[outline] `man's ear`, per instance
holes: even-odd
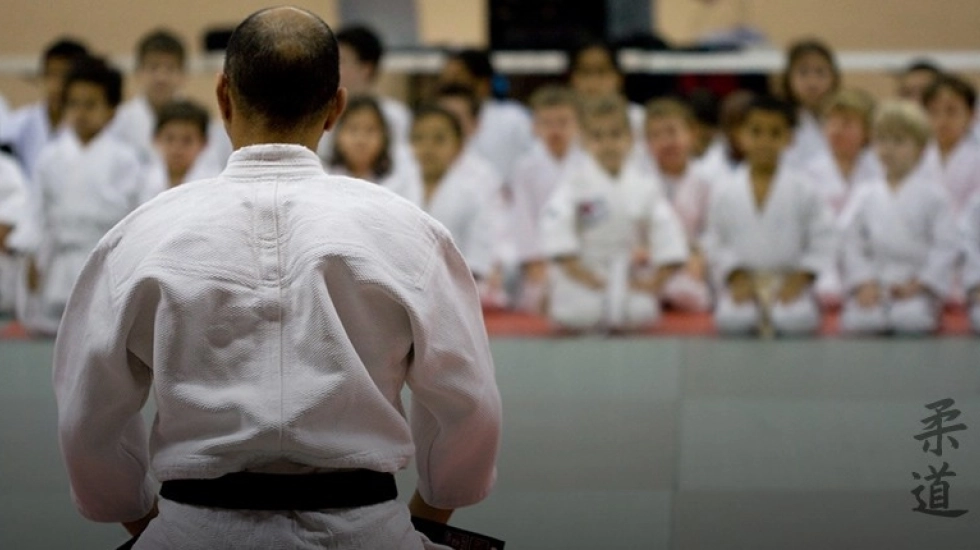
[[[324,132],[328,132],[332,130],[338,120],[345,109],[347,104],[348,96],[346,88],[340,87],[331,103],[331,107],[327,115],[323,128]]]
[[[232,115],[230,92],[228,80],[224,72],[218,74],[216,86],[216,93],[219,111],[221,118],[226,124],[231,121]]]

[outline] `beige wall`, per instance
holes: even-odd
[[[654,0],[654,15],[663,34],[676,41],[686,41],[695,36],[742,21],[763,29],[779,47],[800,36],[820,36],[840,50],[980,49],[980,2],[976,0],[943,0],[936,2],[913,0]],[[45,1],[7,0],[18,5],[0,20],[0,56],[23,55],[34,57],[53,36],[66,33],[81,37],[99,52],[115,55],[129,53],[141,34],[156,26],[169,26],[184,36],[195,52],[199,51],[203,30],[212,25],[232,25],[253,10],[275,3],[268,0],[98,0],[49,0]],[[418,10],[420,40],[427,44],[486,45],[486,0],[415,0]],[[38,95],[32,81],[25,77],[0,76],[0,90],[15,106],[32,100]],[[845,81],[884,95],[892,89],[892,82],[886,74],[850,74]],[[339,24],[339,0],[289,0],[321,15],[332,24]],[[188,94],[211,105],[213,75],[198,75],[189,81]],[[406,79],[391,77],[385,79],[387,88],[403,91]]]

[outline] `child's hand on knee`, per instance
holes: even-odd
[[[869,308],[877,306],[879,303],[881,298],[879,285],[875,282],[869,282],[860,285],[855,293],[855,298],[859,306],[863,308]]]
[[[901,300],[912,298],[920,294],[925,291],[925,287],[917,280],[914,279],[902,284],[892,287],[892,294],[894,298]]]
[[[778,298],[781,303],[786,304],[794,302],[800,298],[809,287],[813,279],[811,274],[804,272],[797,272],[789,275],[785,278],[778,294]]]
[[[754,290],[751,276],[746,271],[736,271],[729,277],[728,284],[729,295],[734,302],[738,304],[744,303],[752,300],[754,296]]]

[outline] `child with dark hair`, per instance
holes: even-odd
[[[87,57],[76,60],[65,78],[64,95],[65,117],[73,123],[71,129],[45,148],[38,158],[29,216],[16,229],[9,242],[11,247],[29,255],[28,265],[29,309],[23,312],[23,323],[30,329],[46,335],[56,332],[71,289],[88,255],[105,233],[138,206],[145,190],[143,171],[134,150],[105,130],[112,119],[122,97],[122,75],[100,59]]]
[[[46,48],[42,56],[41,73],[44,95],[41,101],[21,108],[11,113],[3,128],[0,128],[0,142],[9,143],[28,177],[32,179],[38,156],[43,148],[60,134],[64,117],[63,95],[64,79],[74,60],[87,54],[87,48],[80,42],[70,38],[60,38]]]
[[[827,100],[839,89],[841,78],[833,51],[821,41],[812,39],[795,42],[788,50],[786,65],[782,81],[783,91],[787,99],[797,110],[798,121],[791,145],[787,151],[787,161],[798,166],[803,166],[827,147],[820,126],[819,119]]]
[[[345,87],[350,95],[371,95],[378,101],[394,142],[401,144],[407,143],[411,124],[411,113],[404,103],[390,97],[379,95],[377,88],[377,82],[384,53],[384,47],[377,33],[369,27],[361,25],[355,25],[342,28],[335,34],[339,46],[341,86]]]
[[[490,162],[502,178],[508,178],[520,156],[528,150],[533,142],[532,124],[527,110],[520,104],[512,101],[495,98],[493,92],[495,74],[488,53],[484,51],[469,49],[450,53],[439,77],[440,85],[457,84],[473,89],[479,107],[476,133],[472,138],[472,148]]]
[[[939,79],[943,72],[937,64],[925,59],[921,59],[912,62],[897,75],[897,97],[922,104],[924,93]]]
[[[954,75],[942,75],[924,93],[923,102],[930,119],[934,140],[927,149],[925,163],[934,171],[950,195],[956,211],[960,212],[980,186],[980,137],[974,132],[975,108],[977,95],[974,86],[964,79]]]
[[[585,102],[611,95],[623,96],[625,76],[619,64],[617,50],[608,43],[599,39],[584,42],[569,50],[567,79],[570,86]],[[641,144],[644,136],[644,110],[642,106],[634,104],[628,104],[629,119],[637,144]]]
[[[132,145],[137,151],[143,164],[150,165],[155,161],[154,135],[160,111],[177,98],[186,78],[186,49],[180,38],[169,30],[157,29],[145,35],[139,42],[136,49],[136,68],[135,75],[137,94],[120,107],[110,129],[119,139]]]
[[[327,166],[329,172],[364,179],[378,184],[418,205],[422,203],[422,184],[414,163],[407,169],[395,170],[390,152],[392,136],[381,106],[377,100],[370,96],[361,95],[350,99],[344,112],[339,119],[334,129],[333,150]]]
[[[494,268],[494,251],[492,214],[486,200],[487,194],[482,182],[473,176],[472,166],[463,153],[464,137],[460,123],[453,113],[438,105],[427,105],[414,112],[411,141],[421,173],[423,187],[422,208],[443,224],[450,232],[456,244],[478,282],[486,281],[492,275]]]
[[[179,100],[167,104],[160,110],[154,132],[154,144],[159,162],[155,162],[149,169],[144,202],[159,193],[187,182],[214,177],[220,172],[208,162],[202,162],[202,155],[208,142],[209,113],[203,106],[189,100]]]
[[[813,334],[820,327],[820,312],[812,291],[814,280],[831,265],[835,253],[836,237],[832,214],[824,198],[798,171],[786,166],[782,155],[791,142],[796,118],[795,107],[775,98],[757,97],[749,104],[739,132],[739,140],[745,154],[745,162],[730,179],[716,182],[713,188],[703,246],[718,294],[715,312],[716,327],[721,333],[744,334],[759,331],[763,333]]]

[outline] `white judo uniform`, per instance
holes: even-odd
[[[876,282],[882,289],[883,303],[877,307],[861,308],[853,297],[846,302],[841,322],[844,330],[852,332],[874,332],[893,330],[902,333],[922,333],[934,331],[938,326],[941,303],[951,290],[954,269],[959,256],[960,246],[951,203],[945,189],[919,167],[894,190],[882,179],[863,187],[854,199],[854,208],[843,234],[843,272],[845,289],[850,295],[863,283]],[[892,286],[906,283],[914,279],[925,286],[932,295],[922,295],[902,300],[892,299],[889,292]]]
[[[120,105],[107,131],[114,135],[118,140],[128,144],[135,150],[141,163],[147,166],[157,161],[158,156],[153,144],[153,138],[157,121],[157,117],[145,96],[140,95],[133,98]]]
[[[973,196],[980,188],[980,137],[969,132],[956,146],[946,159],[942,159],[938,146],[934,143],[927,147],[924,160],[925,169],[932,172],[932,176],[945,187],[951,199],[955,212],[960,213]]]
[[[73,132],[67,131],[44,150],[38,160],[33,190],[29,195],[30,210],[11,237],[11,246],[33,256],[41,274],[39,291],[29,294],[19,315],[27,328],[50,335],[56,332],[72,287],[87,257],[105,233],[139,205],[145,191],[145,174],[133,150],[104,131],[84,146]]]
[[[516,165],[509,180],[510,190],[513,203],[514,238],[518,261],[523,263],[548,259],[542,249],[540,230],[540,222],[543,209],[560,182],[569,178],[577,172],[587,155],[578,145],[573,145],[563,158],[555,158],[542,143],[536,141],[533,147]]]
[[[584,267],[596,274],[607,283],[604,290],[591,289],[570,278],[560,266],[552,266],[549,317],[559,326],[576,330],[605,329],[636,329],[656,323],[660,314],[659,302],[652,294],[633,291],[629,284],[636,267],[632,265],[633,252],[638,248],[647,248],[654,266],[678,264],[686,261],[689,251],[683,228],[669,204],[653,181],[634,165],[627,164],[616,178],[612,177],[591,158],[586,158],[571,177],[561,182],[544,209],[540,227],[543,252],[550,258],[577,257]]]
[[[969,313],[973,330],[980,333],[980,300],[976,299],[977,292],[980,291],[980,193],[976,193],[966,208],[960,221],[960,237],[963,248],[964,261],[962,282],[965,290],[972,299],[968,300]]]
[[[492,165],[501,178],[508,178],[517,161],[532,148],[534,140],[531,117],[523,106],[513,101],[495,100],[490,99],[481,105],[476,133],[470,138],[470,146]]]
[[[798,120],[791,146],[784,152],[784,163],[787,168],[803,169],[815,158],[822,153],[829,150],[820,122],[811,112],[800,109],[798,116]]]
[[[157,155],[149,165],[144,167],[145,172],[144,181],[144,189],[141,195],[140,204],[147,202],[159,194],[170,188],[171,184],[168,172],[162,160]],[[202,154],[195,161],[178,185],[203,179],[213,178],[221,172],[211,161]]]
[[[55,351],[54,385],[58,406],[60,440],[76,505],[85,517],[115,523],[142,517],[152,508],[155,491],[152,480],[208,479],[243,471],[285,474],[360,469],[394,473],[416,458],[420,494],[432,507],[459,508],[485,499],[495,480],[501,406],[483,320],[470,273],[445,229],[407,202],[365,181],[326,175],[316,154],[297,145],[258,145],[237,150],[219,178],[182,185],[146,205],[110,232],[88,260],[69,305]],[[435,548],[413,530],[406,505],[395,501],[355,509],[302,512],[255,512],[195,507],[161,499],[160,514],[137,541],[136,549],[408,549]],[[139,412],[152,391],[158,412],[149,434]],[[413,391],[409,421],[400,394],[405,383]]]
[[[390,191],[408,200],[415,205],[421,207],[423,199],[423,186],[420,173],[417,164],[406,146],[395,146],[399,159],[393,161],[391,172],[373,182]],[[329,174],[346,176],[350,175],[346,170],[340,167],[333,166],[328,168]]]
[[[0,154],[0,225],[17,228],[26,209],[28,188],[21,168],[15,159],[4,154]],[[13,256],[0,253],[0,314],[8,314],[13,312],[15,307],[19,290],[19,280],[22,273],[22,262]]]
[[[43,103],[35,103],[16,110],[11,113],[3,127],[0,127],[0,142],[8,143],[13,147],[15,155],[20,162],[24,170],[32,182],[38,158],[43,148],[48,144],[64,133],[64,128],[52,128],[47,113],[47,106]]]
[[[457,159],[442,178],[432,196],[423,205],[423,209],[447,228],[474,275],[480,278],[488,277],[493,270],[496,256],[495,241],[497,230],[494,219],[495,213],[499,212],[499,204],[495,199],[499,194],[500,184],[490,166],[476,155],[463,153]]]
[[[753,301],[736,305],[727,291],[728,277],[739,268],[776,281],[787,272],[804,271],[819,275],[833,260],[837,244],[837,237],[831,211],[819,193],[805,177],[782,166],[775,176],[767,198],[761,209],[757,207],[751,186],[748,166],[741,166],[731,181],[721,182],[713,187],[703,247],[718,295],[715,311],[715,325],[721,333],[746,333],[755,330],[766,317],[774,330],[786,334],[812,333],[820,327],[820,312],[812,293],[808,292],[794,302],[785,304],[774,300],[770,305]]]
[[[828,147],[816,154],[804,168],[804,172],[827,202],[833,212],[838,232],[842,232],[849,216],[851,200],[860,188],[884,177],[884,171],[874,151],[869,148],[861,152],[851,174],[845,177]],[[827,270],[818,275],[815,288],[820,303],[826,307],[837,307],[842,305],[844,294],[841,272],[841,251],[838,247],[836,257]]]
[[[410,109],[402,102],[393,98],[383,96],[378,98],[381,109],[390,130],[393,141],[407,145],[409,141],[411,128],[413,117]]]
[[[663,195],[667,198],[682,225],[687,241],[692,248],[700,244],[705,229],[712,187],[708,177],[697,163],[690,163],[684,173],[679,176],[670,176],[659,171],[657,181]],[[682,311],[700,312],[709,310],[711,305],[711,292],[707,281],[698,279],[686,270],[681,270],[669,279],[663,290],[663,298],[665,302]]]

